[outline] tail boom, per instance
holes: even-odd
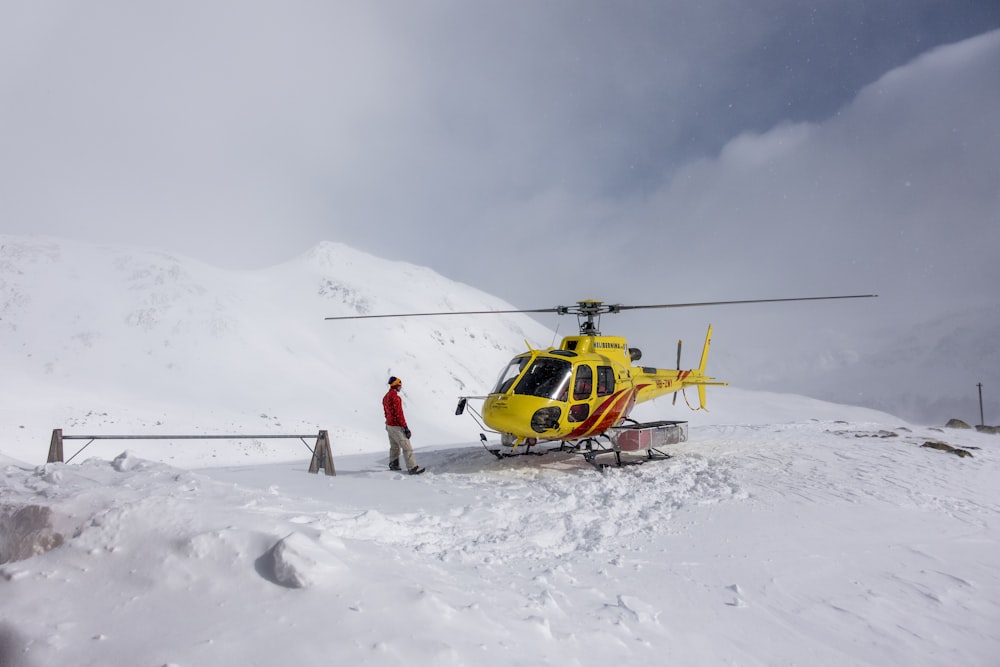
[[[681,391],[690,386],[696,386],[698,390],[700,409],[705,409],[706,403],[706,386],[725,386],[729,383],[718,381],[704,373],[706,366],[713,328],[709,325],[698,369],[684,370],[662,369],[646,367],[634,367],[632,373],[636,389],[636,403],[642,402]]]

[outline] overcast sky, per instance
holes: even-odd
[[[383,257],[421,264],[531,309],[591,298],[633,303],[879,292],[880,304],[825,310],[840,321],[878,314],[904,320],[995,299],[1000,277],[1000,5],[996,0],[780,0],[472,2],[179,1],[0,2],[0,233],[53,235],[137,244],[189,255],[223,267],[254,268],[289,260],[323,240],[340,241]]]

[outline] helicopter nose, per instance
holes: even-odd
[[[560,407],[552,405],[551,401],[528,396],[490,396],[483,407],[483,418],[487,425],[500,432],[507,433],[520,437],[536,437],[541,436],[552,437],[558,429],[562,411]]]
[[[521,433],[523,429],[516,416],[516,412],[511,409],[509,397],[505,396],[489,397],[483,407],[483,418],[486,424],[498,432],[511,433],[517,435],[526,435]]]

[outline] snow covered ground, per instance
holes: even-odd
[[[684,400],[643,403],[632,415],[640,420],[688,419],[691,434],[669,460],[600,472],[575,454],[497,460],[481,448],[472,419],[453,415],[456,396],[486,391],[504,363],[527,343],[544,348],[555,334],[527,317],[390,320],[345,327],[322,317],[356,313],[502,309],[510,305],[420,267],[386,261],[329,243],[290,263],[255,272],[227,272],[159,252],[0,236],[0,658],[1,667],[141,665],[690,665],[996,665],[1000,647],[1000,437],[906,424],[889,414],[785,394],[710,387],[707,412],[689,412]],[[298,440],[159,440],[64,442],[66,463],[43,463],[54,427],[69,435],[330,433],[337,476],[308,474],[309,450]],[[405,379],[404,402],[424,476],[390,474],[379,402],[390,373]],[[674,353],[639,342],[651,364]],[[972,457],[921,446],[930,440],[965,449]]]
[[[423,446],[416,453],[429,472],[417,477],[387,472],[385,452],[335,455],[337,476],[308,474],[308,458],[259,465],[230,465],[184,470],[147,460],[156,444],[81,463],[33,465],[3,457],[0,582],[0,665],[64,665],[346,664],[523,665],[681,664],[686,665],[991,665],[1000,651],[1000,442],[995,435],[904,426],[887,415],[787,396],[718,390],[720,408],[664,461],[599,472],[571,453],[498,461],[477,445]],[[967,449],[967,456],[920,446],[932,439]],[[743,404],[758,422],[738,421]],[[724,408],[738,420],[725,424]]]

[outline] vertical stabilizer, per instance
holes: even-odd
[[[706,364],[709,351],[712,333],[712,326],[709,325],[706,336],[702,353],[698,370],[699,373],[704,374],[706,368]]]
[[[707,332],[701,357],[698,370],[698,375],[705,380],[705,372],[712,334],[712,326],[709,325]],[[707,410],[706,405],[706,388],[705,384],[700,383],[697,385],[699,400],[699,408],[702,410]]]

